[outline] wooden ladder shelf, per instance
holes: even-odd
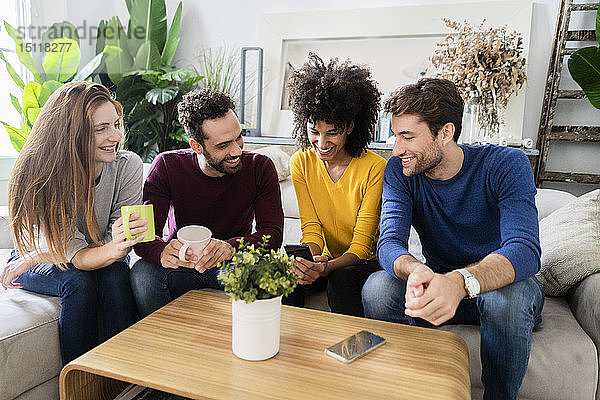
[[[566,42],[591,41],[596,41],[595,30],[569,30],[571,12],[578,11],[592,11],[598,9],[598,3],[572,4],[572,0],[563,0],[559,11],[554,45],[549,67],[543,105],[538,134],[537,147],[539,151],[539,160],[536,172],[536,183],[539,188],[544,181],[563,182],[573,182],[595,184],[600,184],[600,174],[592,174],[557,172],[547,170],[548,153],[551,141],[588,142],[600,142],[600,126],[557,126],[552,124],[558,99],[582,99],[587,98],[582,90],[561,90],[559,87],[564,57],[572,55],[578,48],[566,48]]]

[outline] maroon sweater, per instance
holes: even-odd
[[[143,204],[153,204],[155,220],[156,240],[136,245],[135,250],[138,255],[149,262],[160,265],[160,254],[171,239],[176,238],[177,230],[182,227],[193,224],[206,226],[211,230],[214,238],[224,240],[236,247],[238,238],[255,243],[260,241],[263,235],[270,235],[269,247],[277,249],[281,246],[283,231],[283,215],[278,178],[274,164],[267,156],[244,151],[241,157],[242,169],[237,173],[220,177],[210,177],[204,174],[199,167],[196,154],[190,149],[165,152],[158,155],[152,164],[143,189]],[[169,236],[164,240],[159,236],[163,230],[168,217]],[[252,223],[256,216],[256,232],[252,234]]]

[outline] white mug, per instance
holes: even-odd
[[[177,234],[177,238],[184,243],[179,252],[179,260],[186,262],[185,253],[189,247],[199,258],[203,249],[209,242],[212,236],[212,232],[207,227],[196,225],[190,225],[180,229]]]

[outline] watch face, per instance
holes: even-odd
[[[468,292],[470,297],[474,297],[478,295],[480,291],[480,285],[476,278],[472,276],[466,280],[466,288]]]

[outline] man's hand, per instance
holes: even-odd
[[[293,271],[300,279],[298,283],[304,285],[312,284],[318,278],[327,274],[327,266],[328,260],[327,256],[321,255],[313,256],[314,262],[312,262],[301,257],[295,257],[296,264]]]
[[[170,241],[161,253],[160,260],[162,266],[166,268],[177,268],[181,267],[190,268],[194,268],[195,263],[198,261],[198,257],[193,254],[192,250],[188,248],[185,255],[187,260],[191,261],[181,261],[179,258],[179,251],[184,244],[175,238]]]
[[[434,273],[428,267],[424,266],[414,270],[409,276],[407,283],[406,302],[406,315],[417,318],[421,318],[437,326],[447,321],[453,317],[460,302],[466,295],[463,278],[459,273],[453,272],[446,274],[440,274]]]
[[[232,258],[234,247],[227,242],[212,238],[210,241],[202,251],[202,254],[199,259],[195,262],[194,267],[196,270],[202,273],[209,269],[213,268],[221,262]]]

